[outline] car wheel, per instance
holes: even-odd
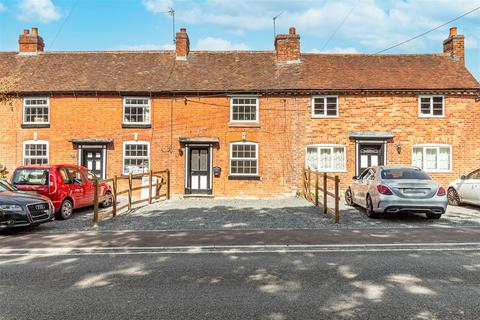
[[[454,188],[449,188],[448,191],[447,196],[449,205],[458,206],[460,205],[460,199],[457,192]]]
[[[346,190],[345,195],[345,201],[348,206],[353,206],[354,204],[353,200],[353,196],[350,188]]]
[[[72,216],[73,212],[73,204],[71,200],[67,199],[65,199],[62,203],[62,204],[58,213],[59,218],[66,220],[70,218]]]
[[[427,218],[430,219],[440,219],[441,215],[442,214],[432,213],[426,213]]]
[[[113,203],[112,194],[110,191],[106,191],[105,194],[105,196],[111,196],[107,198],[100,204],[102,208],[106,208],[112,206]]]
[[[369,218],[376,218],[377,215],[376,214],[373,209],[373,203],[370,196],[368,195],[367,194],[366,205],[366,213]]]

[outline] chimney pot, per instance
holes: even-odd
[[[180,28],[180,32],[185,33],[187,32],[187,29],[185,28]]]
[[[30,30],[28,29],[24,29],[24,34],[26,35],[30,34]]]
[[[32,27],[32,34],[36,36],[38,35],[38,28],[36,27]]]
[[[296,34],[296,30],[295,27],[290,27],[289,30],[289,34],[294,35]]]
[[[464,36],[457,34],[457,27],[451,27],[449,31],[449,37],[443,41],[443,52],[451,56],[452,60],[464,64]]]

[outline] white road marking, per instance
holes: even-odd
[[[9,249],[0,249],[0,256],[64,256],[87,255],[115,255],[168,254],[244,254],[267,253],[321,253],[344,252],[407,252],[430,251],[480,251],[480,242],[470,243],[433,243],[421,244],[417,243],[411,244],[371,244],[363,245],[359,244],[345,245],[294,245],[290,246],[280,245],[265,246],[261,245],[243,246],[200,246],[178,247],[113,247],[103,248],[99,247],[69,248],[31,248]]]

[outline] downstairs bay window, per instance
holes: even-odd
[[[412,165],[420,168],[427,172],[448,172],[452,170],[452,147],[449,145],[413,145],[412,161]]]
[[[306,167],[312,170],[323,172],[346,172],[346,147],[343,145],[311,145],[307,146],[306,153]]]

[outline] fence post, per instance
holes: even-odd
[[[319,170],[315,171],[315,206],[318,206],[319,204],[319,182],[318,175],[318,171]]]
[[[169,199],[170,199],[170,172],[168,168],[166,171],[167,179],[166,183],[167,188],[166,193],[166,198]]]
[[[132,206],[132,174],[130,171],[129,175],[128,186],[128,210],[131,210]]]
[[[327,190],[328,186],[327,177],[327,173],[323,173],[323,210],[324,214],[327,214],[328,212],[328,205]]]
[[[304,167],[302,170],[302,188],[303,196],[306,197],[306,191],[307,193],[306,186],[306,170]]]
[[[308,198],[306,199],[311,200],[311,170],[312,169],[308,168]]]
[[[112,204],[113,208],[112,209],[112,216],[115,217],[116,217],[117,211],[117,176],[114,176],[113,181],[113,200]]]
[[[151,204],[152,202],[152,183],[153,177],[152,179],[153,172],[151,169],[149,172],[149,196],[148,203]]]
[[[337,176],[335,176],[335,223],[339,224],[339,177]]]
[[[93,198],[94,206],[94,210],[93,223],[96,224],[99,222],[99,218],[98,214],[99,209],[98,192],[98,181],[97,177],[94,177],[93,181],[94,187],[94,200]]]

